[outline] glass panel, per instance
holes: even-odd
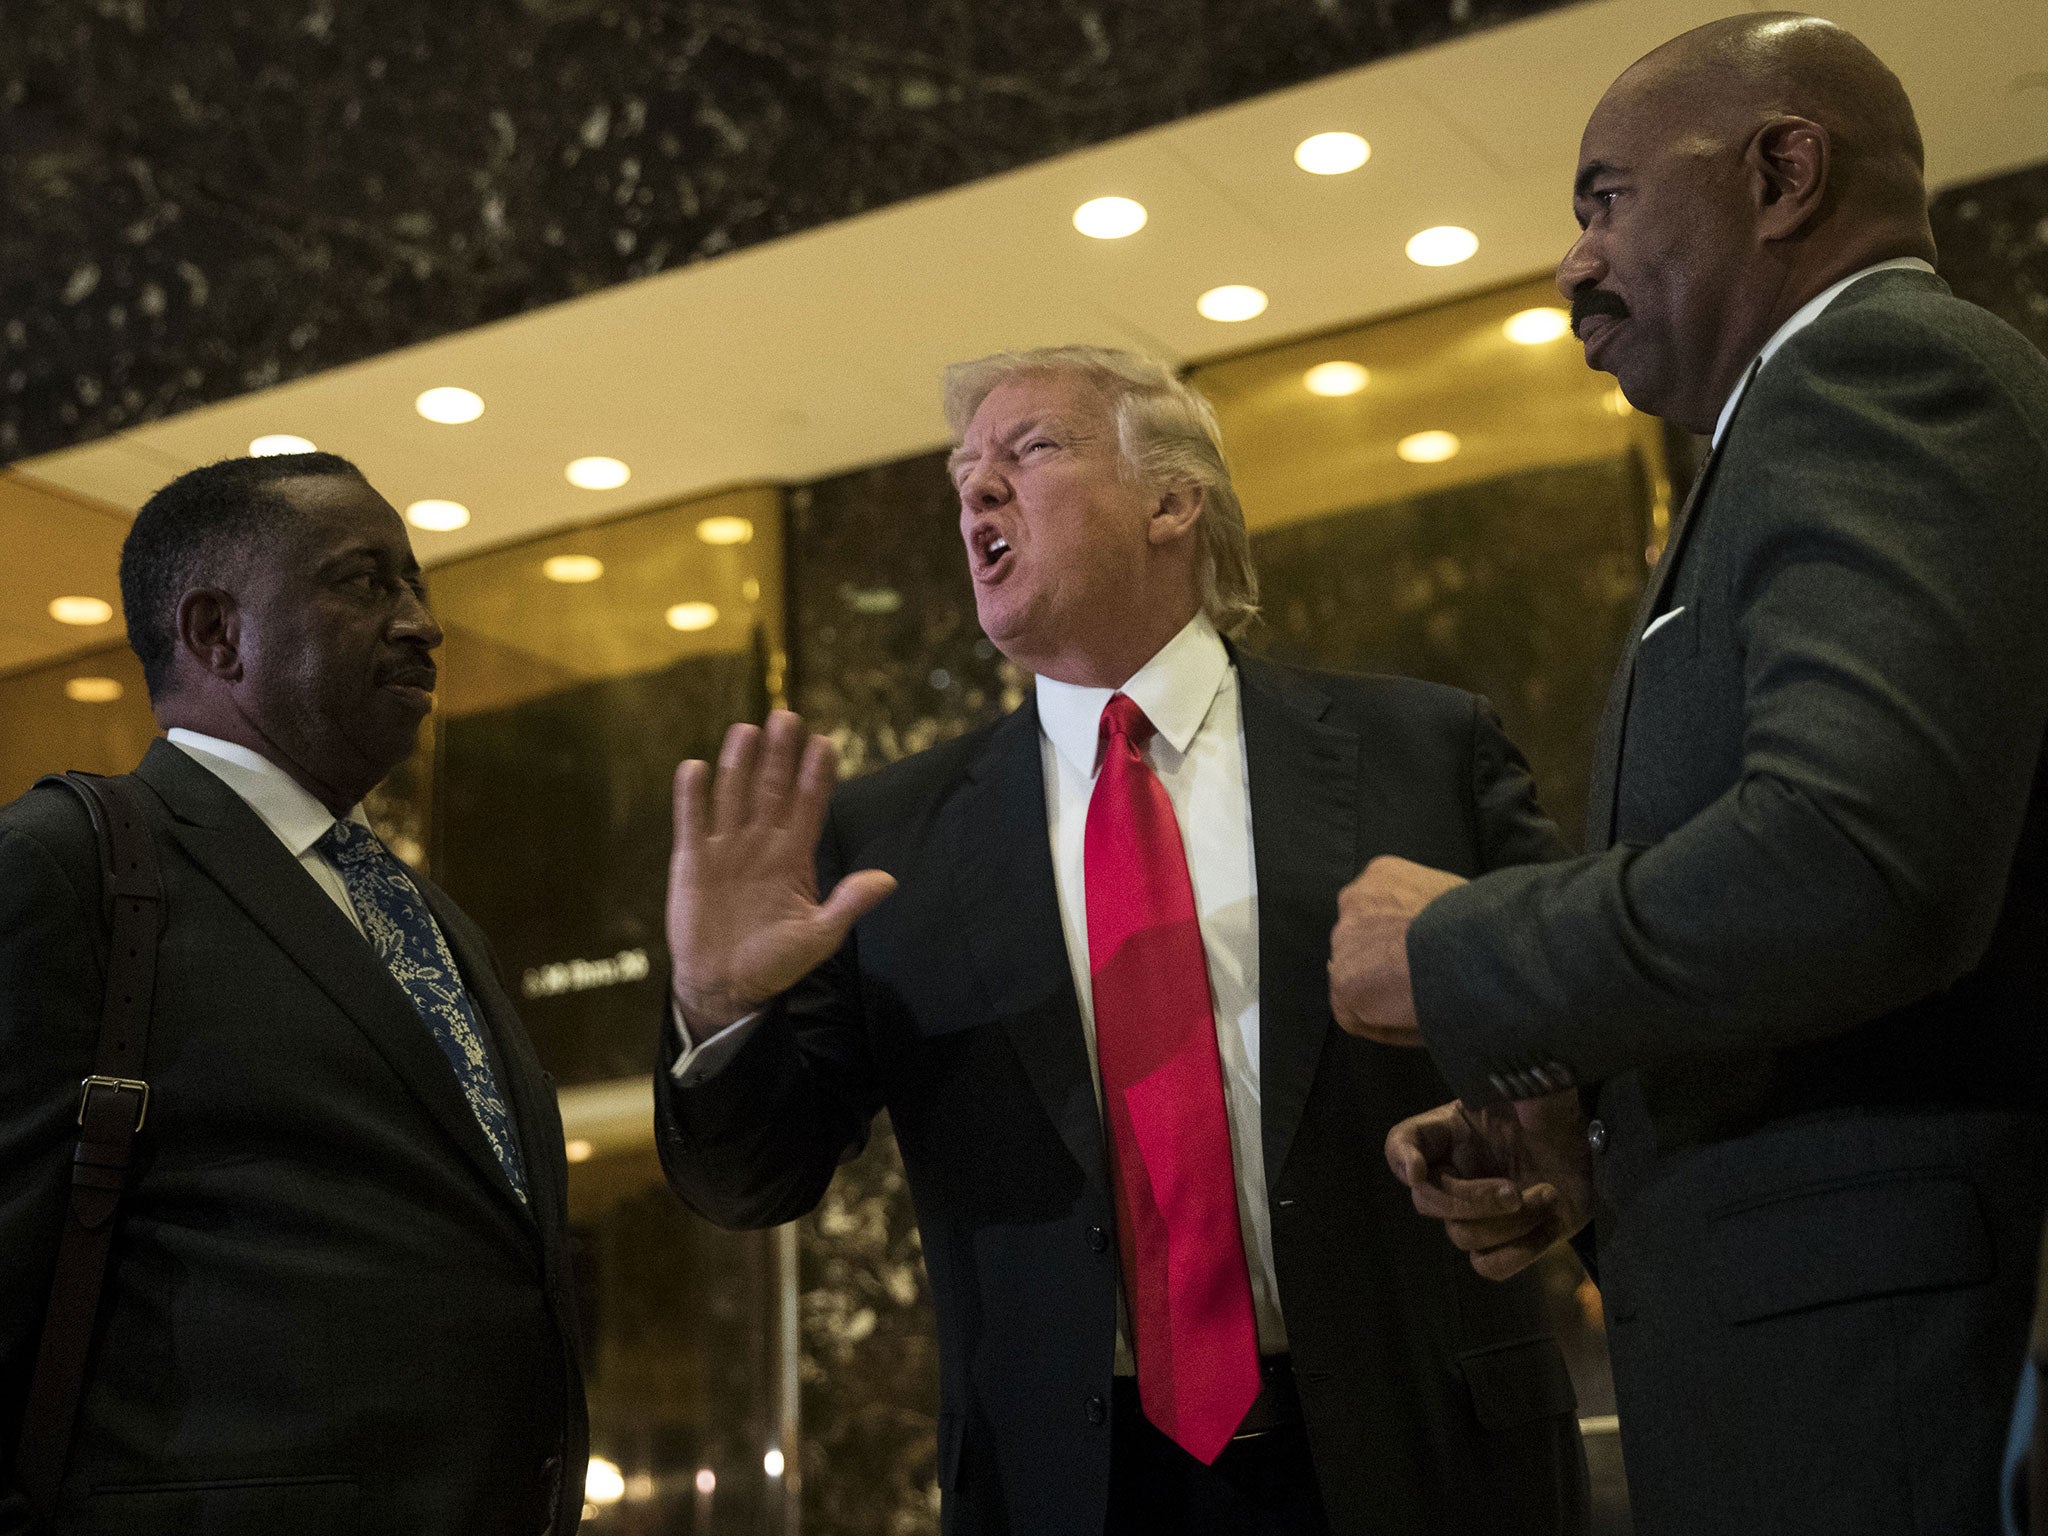
[[[793,1234],[723,1232],[686,1211],[665,1186],[653,1146],[650,1074],[666,1010],[668,963],[662,923],[675,765],[685,757],[713,757],[730,722],[759,718],[783,688],[781,496],[768,488],[729,492],[441,565],[429,572],[433,606],[447,634],[435,732],[377,797],[375,819],[400,850],[417,856],[488,933],[544,1063],[560,1082],[570,1162],[570,1208],[587,1363],[594,1463],[586,1518],[592,1532],[754,1533],[785,1528],[796,1490],[766,1463],[770,1451],[795,1456],[794,1372],[785,1299],[794,1300]]]

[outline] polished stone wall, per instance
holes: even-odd
[[[1931,210],[1941,272],[1959,295],[1986,307],[2016,327],[2044,351],[2048,351],[2048,163],[1949,191],[1934,199]]]
[[[0,43],[0,461],[72,445],[107,432],[845,217],[1559,4],[1565,0],[1122,0],[1116,5],[992,6],[969,0],[440,0],[292,0],[248,7],[196,0],[8,0]]]
[[[1252,548],[1269,600],[1250,646],[1274,659],[1340,671],[1395,673],[1452,684],[1486,696],[1531,764],[1545,807],[1574,844],[1580,841],[1594,735],[1610,677],[1641,590],[1649,497],[1649,468],[1634,456],[1569,467],[1547,467],[1395,502],[1376,504],[1255,535]]]

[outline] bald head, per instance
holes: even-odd
[[[1860,40],[1833,22],[1791,11],[1735,16],[1704,25],[1655,49],[1617,79],[1607,98],[1663,113],[1671,127],[1728,145],[1741,143],[1776,119],[1804,119],[1826,131],[1832,150],[1831,182],[1837,201],[1864,214],[1919,219],[1924,215],[1924,147],[1912,106],[1898,77]]]
[[[1838,279],[1891,256],[1934,257],[1924,186],[1922,143],[1910,102],[1895,74],[1852,34],[1820,18],[1778,11],[1730,17],[1681,35],[1633,64],[1611,87],[1587,124],[1575,188],[1575,207],[1584,233],[1560,267],[1560,286],[1574,301],[1575,323],[1595,365],[1614,370],[1633,403],[1701,432],[1707,430],[1749,359],[1787,317]]]

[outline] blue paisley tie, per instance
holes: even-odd
[[[515,1192],[524,1203],[527,1198],[523,1165],[508,1106],[496,1083],[477,1016],[447,942],[402,864],[369,829],[351,821],[337,822],[316,845],[341,876],[365,934],[377,954],[408,995],[452,1067],[456,1080]]]

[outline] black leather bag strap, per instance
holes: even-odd
[[[102,903],[109,929],[106,989],[92,1073],[81,1084],[70,1198],[17,1456],[16,1477],[31,1501],[46,1518],[54,1512],[85,1386],[95,1325],[121,1197],[128,1183],[136,1140],[149,1115],[151,1090],[143,1075],[164,904],[156,850],[145,815],[142,789],[129,777],[105,778],[72,772],[38,781],[64,785],[81,798],[93,820],[102,861]]]

